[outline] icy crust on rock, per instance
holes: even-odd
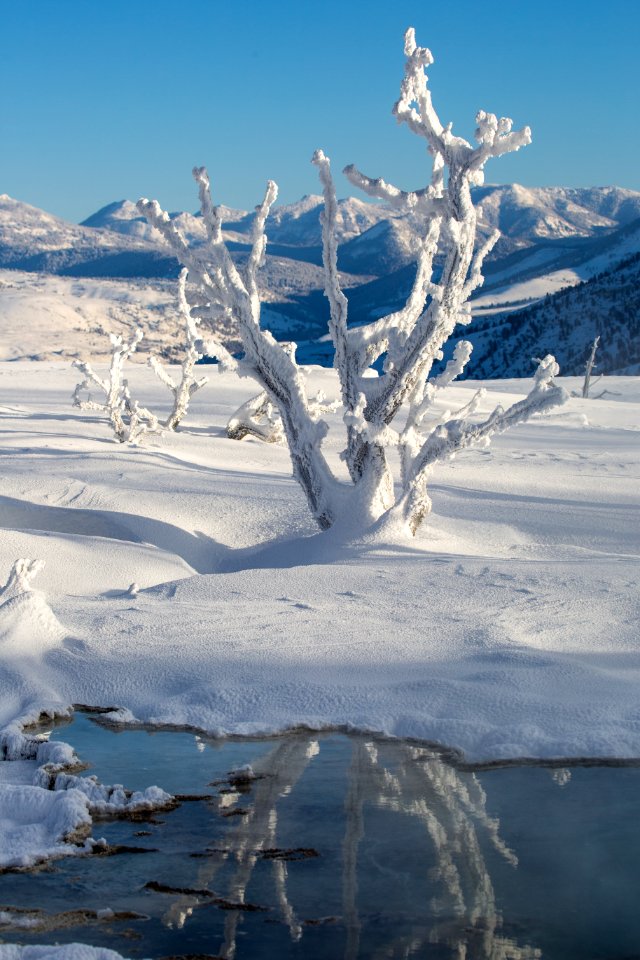
[[[93,815],[112,815],[164,808],[173,804],[173,797],[157,786],[151,786],[142,791],[127,791],[122,784],[102,785],[95,776],[81,777],[69,771],[82,766],[82,762],[71,746],[61,741],[54,741],[23,733],[24,720],[15,722],[0,730],[0,868],[15,868],[28,867],[48,858],[91,852],[96,841],[89,837]],[[19,783],[10,782],[11,776],[5,776],[4,764],[21,763],[20,773],[31,782]]]
[[[107,948],[95,947],[79,943],[58,945],[30,945],[24,946],[8,944],[0,944],[0,960],[127,960],[119,953]]]
[[[157,786],[151,786],[142,791],[127,791],[122,784],[110,785],[101,784],[95,776],[81,777],[63,773],[56,777],[54,789],[58,791],[79,791],[87,798],[91,813],[112,814],[123,812],[131,813],[143,810],[155,810],[170,805],[173,801],[173,797]]]
[[[41,737],[28,735],[23,732],[23,728],[29,723],[35,722],[34,718],[21,718],[21,720],[12,722],[0,730],[0,759],[9,761],[22,760],[36,760],[39,766],[45,765],[53,765],[60,769],[78,766],[80,762],[72,747],[61,741],[50,741]],[[67,713],[56,713],[55,716],[63,716],[72,714],[70,709]],[[43,716],[41,712],[37,719]]]
[[[67,839],[87,837],[91,828],[88,798],[80,790],[51,791],[38,786],[0,785],[0,867],[29,867],[41,860],[76,853],[88,852],[93,844],[87,840],[81,845],[67,842]]]

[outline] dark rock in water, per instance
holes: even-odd
[[[145,884],[145,888],[156,892],[184,896],[189,896],[204,899],[204,905],[213,905],[223,910],[251,912],[267,912],[268,908],[255,904],[242,901],[233,901],[226,898],[217,896],[214,892],[207,889],[202,889],[182,887],[175,887],[155,881],[150,881]]]
[[[5,932],[12,931],[22,931],[26,928],[35,933],[46,933],[88,926],[94,924],[115,923],[136,920],[149,920],[148,916],[131,911],[99,911],[84,909],[79,909],[64,911],[57,913],[50,913],[38,908],[24,908],[9,906],[0,906],[0,931]]]
[[[158,849],[147,847],[142,847],[124,844],[118,844],[96,843],[91,852],[93,856],[111,856],[125,854],[136,854],[157,853]]]
[[[200,897],[211,899],[215,898],[216,894],[210,890],[206,889],[199,889],[173,886],[162,883],[158,881],[152,880],[145,883],[145,888],[161,893]]]
[[[214,794],[175,794],[174,799],[180,803],[187,802],[194,802],[203,800],[208,801],[215,799]]]
[[[295,848],[285,849],[271,848],[260,851],[257,855],[266,860],[279,860],[291,862],[315,858],[319,856],[318,851],[312,848]]]

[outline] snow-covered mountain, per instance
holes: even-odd
[[[3,194],[0,198],[0,266],[23,270],[95,276],[149,276],[158,275],[167,270],[166,255],[157,245],[132,236],[124,236],[112,230],[89,228],[71,223]]]
[[[586,189],[557,187],[527,188],[517,184],[504,185],[487,185],[473,190],[474,202],[482,207],[482,221],[486,226],[499,229],[503,236],[522,246],[531,244],[541,239],[560,239],[566,237],[587,237],[625,225],[640,217],[640,193],[617,187],[590,188]]]
[[[0,267],[87,276],[175,276],[176,265],[152,227],[141,217],[134,203],[126,199],[107,205],[77,226],[5,195],[0,198]],[[482,207],[481,232],[498,227],[503,235],[486,273],[496,272],[497,260],[510,272],[537,271],[542,261],[563,258],[568,250],[553,245],[558,241],[573,242],[604,236],[640,217],[640,193],[615,187],[584,189],[554,188],[525,188],[515,184],[476,188],[475,199]],[[413,261],[412,226],[406,218],[383,206],[350,197],[339,202],[338,231],[341,270],[382,278]],[[269,253],[299,262],[320,264],[322,197],[311,195],[295,203],[275,207],[268,221]],[[253,215],[244,211],[222,207],[226,238],[240,255],[248,244]],[[171,215],[190,241],[204,240],[204,229],[200,215],[182,212]],[[504,261],[506,256],[531,249],[531,259]]]
[[[149,241],[155,245],[159,244],[159,235],[148,223],[145,217],[140,214],[135,203],[129,200],[122,200],[104,206],[81,223],[81,226],[86,227],[109,230],[128,236]],[[169,215],[189,240],[202,241],[207,237],[201,215],[187,212],[174,212]],[[233,237],[237,231],[242,235],[250,230],[252,219],[248,212],[220,207],[224,224],[232,223],[241,229],[224,231]]]
[[[292,204],[276,206],[272,211],[267,222],[267,231],[270,244],[298,247],[320,248],[322,241],[320,216],[323,208],[323,198],[317,195],[309,195]],[[122,200],[105,206],[82,222],[82,226],[111,230],[130,236],[146,239],[157,240],[157,235],[141,215],[132,201]],[[384,207],[350,197],[339,201],[338,226],[339,243],[344,243],[359,235],[381,221],[399,217],[396,213]],[[224,206],[220,206],[224,234],[229,238],[248,241],[253,222],[253,213]],[[189,238],[197,240],[205,238],[204,226],[199,213],[174,212],[169,215]]]
[[[475,190],[475,201],[482,206],[481,235],[496,227],[503,231],[498,246],[485,265],[485,284],[474,299],[474,330],[499,329],[506,316],[531,306],[545,297],[588,280],[640,252],[640,193],[616,187],[582,189],[560,188],[526,188],[515,184],[486,186]],[[77,226],[5,195],[0,198],[0,268],[82,278],[86,283],[70,290],[82,301],[93,295],[91,278],[136,278],[131,291],[140,294],[140,280],[175,279],[180,268],[157,233],[140,215],[133,201],[124,200],[107,205]],[[321,197],[312,195],[292,204],[275,206],[267,225],[269,244],[261,281],[265,320],[277,337],[305,341],[305,358],[327,361],[331,352],[326,345],[313,343],[326,332],[327,308],[321,264]],[[363,323],[400,306],[410,288],[414,271],[413,227],[407,218],[383,206],[351,197],[338,202],[339,265],[349,294],[351,323]],[[222,207],[225,238],[233,257],[241,265],[249,251],[253,214]],[[199,214],[179,212],[170,215],[191,243],[205,241],[204,225]],[[15,312],[17,300],[25,306],[31,282],[23,276],[9,310],[6,284],[0,302],[0,324]],[[48,310],[64,328],[74,313],[88,313],[76,302],[69,311],[57,309],[52,298]],[[108,327],[108,310],[100,322],[90,312],[96,329]],[[98,304],[112,287],[103,284],[95,299]],[[31,284],[38,303],[37,282]],[[502,374],[515,372],[511,364]]]

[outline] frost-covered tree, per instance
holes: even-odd
[[[270,180],[262,203],[256,209],[251,252],[243,268],[235,265],[223,240],[220,209],[213,204],[206,169],[194,168],[207,235],[207,244],[192,248],[156,201],[139,200],[139,208],[164,237],[195,283],[192,309],[218,323],[221,312],[232,318],[245,351],[240,371],[255,378],[280,413],[295,476],[304,491],[314,518],[323,530],[342,523],[363,530],[378,522],[400,524],[414,535],[432,505],[426,488],[435,466],[467,448],[486,445],[493,435],[563,401],[565,393],[552,382],[559,369],[551,355],[541,361],[529,396],[505,410],[498,406],[485,420],[477,417],[481,391],[464,408],[435,417],[431,406],[441,390],[463,371],[471,353],[471,344],[460,342],[442,374],[430,376],[457,324],[470,322],[469,296],[482,283],[481,264],[499,236],[495,233],[475,251],[477,212],[471,200],[471,186],[482,182],[486,160],[520,149],[531,141],[528,127],[513,132],[511,120],[483,112],[477,114],[476,147],[443,126],[432,104],[425,69],[434,61],[429,50],[416,45],[413,28],[405,33],[406,72],[394,111],[396,118],[425,140],[432,162],[431,182],[424,189],[407,193],[381,179],[370,179],[351,166],[344,171],[354,186],[410,215],[415,226],[416,277],[404,307],[365,326],[348,328],[348,303],[339,283],[336,236],[337,202],[328,159],[321,150],[314,155],[324,191],[323,256],[330,313],[329,328],[335,349],[334,365],[339,378],[346,433],[345,457],[350,479],[348,485],[333,472],[321,445],[329,427],[307,394],[304,371],[261,326],[257,275],[266,247],[265,222],[277,195],[277,186]],[[400,451],[400,481],[395,485],[388,454],[391,447]],[[384,357],[383,374],[375,379],[366,375],[368,367]],[[434,279],[434,258],[439,251],[445,262],[439,279]]]
[[[181,319],[184,325],[185,343],[185,354],[181,364],[180,379],[176,380],[166,371],[157,357],[150,357],[148,362],[161,382],[170,389],[174,397],[173,408],[163,424],[164,428],[175,431],[186,414],[192,396],[208,382],[208,377],[196,377],[195,372],[196,365],[203,355],[198,348],[201,341],[196,319],[192,316],[186,296],[186,284],[188,273],[185,267],[180,273],[178,285],[178,306]]]
[[[110,334],[112,353],[108,377],[100,377],[88,362],[77,360],[72,363],[86,378],[76,385],[72,397],[74,406],[84,410],[90,410],[106,413],[109,418],[117,441],[135,443],[146,433],[159,431],[158,421],[154,414],[132,398],[127,379],[122,378],[124,363],[136,349],[143,335],[141,330],[137,329],[129,341],[125,341],[121,336]],[[97,386],[106,395],[103,402],[94,401],[90,392],[93,385]],[[89,393],[87,399],[83,399],[82,395],[85,390]]]

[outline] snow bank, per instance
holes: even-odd
[[[34,945],[22,946],[7,944],[0,944],[0,960],[126,960],[122,955],[108,948],[99,948],[77,943],[52,946],[48,945]]]
[[[66,632],[47,604],[44,594],[31,586],[31,581],[44,566],[44,562],[21,559],[15,562],[6,585],[0,591],[0,657],[4,658],[11,655],[23,657],[40,655],[46,649],[57,645],[62,639]]]
[[[172,805],[173,797],[157,786],[151,786],[142,791],[127,791],[122,784],[110,785],[101,784],[95,776],[81,777],[70,774],[59,774],[55,781],[55,791],[72,790],[81,792],[87,799],[92,814],[106,814],[131,813],[144,810],[155,810]]]

